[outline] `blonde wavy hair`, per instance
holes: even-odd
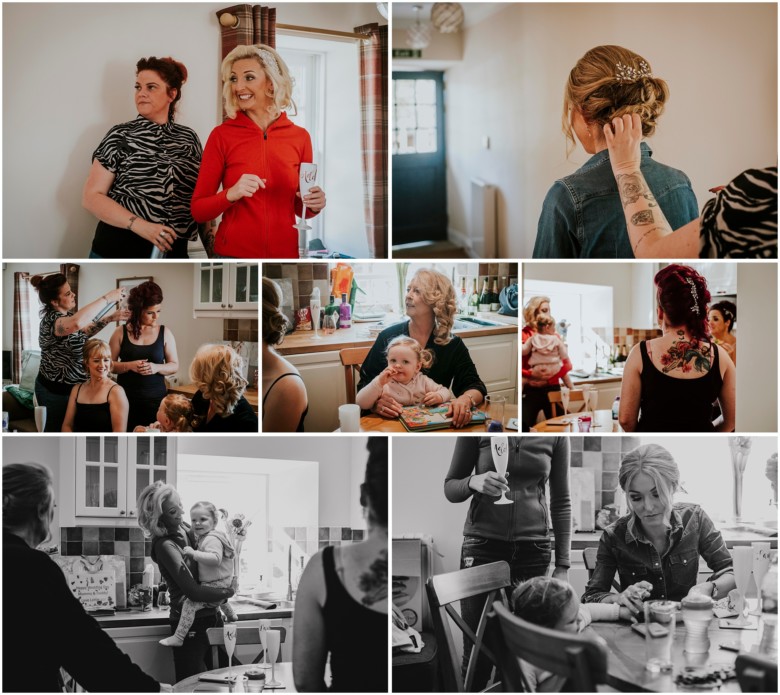
[[[107,342],[97,338],[90,338],[85,342],[83,350],[83,363],[87,368],[89,361],[96,352],[102,357],[106,357],[111,358],[111,351]]]
[[[669,451],[665,448],[657,444],[645,444],[637,447],[630,451],[624,456],[620,466],[618,481],[621,488],[627,493],[635,477],[641,473],[648,475],[653,481],[657,490],[659,498],[667,511],[672,509],[674,493],[681,488],[679,467]],[[626,495],[627,506],[633,511],[630,497]]]
[[[409,336],[399,335],[392,339],[388,344],[385,351],[385,356],[388,357],[392,348],[400,346],[407,347],[413,350],[417,357],[418,361],[423,369],[427,369],[433,364],[434,358],[432,351],[422,347],[418,341]]]
[[[529,299],[523,310],[523,318],[526,325],[531,325],[536,321],[539,308],[543,303],[550,303],[550,298],[546,296],[534,296]]]
[[[564,92],[562,124],[567,141],[567,154],[571,153],[576,145],[571,123],[572,109],[581,113],[586,122],[595,124],[599,129],[612,120],[625,114],[640,114],[643,136],[648,137],[654,133],[658,119],[663,112],[669,96],[669,88],[665,81],[650,74],[638,76],[630,81],[617,79],[617,63],[638,70],[643,62],[650,72],[649,62],[633,51],[616,45],[603,45],[591,49],[581,58],[570,72]]]
[[[433,310],[435,321],[434,334],[434,343],[438,345],[445,345],[449,343],[452,337],[451,330],[454,323],[454,317],[457,311],[457,300],[455,290],[450,280],[443,273],[429,269],[422,269],[417,271],[413,277],[412,282],[416,280],[420,287],[424,301]]]
[[[173,486],[162,481],[157,481],[143,489],[137,501],[137,513],[138,523],[146,537],[162,537],[168,534],[166,527],[160,520],[163,514],[162,504],[168,499],[173,497],[181,508],[181,500],[177,491]]]
[[[190,368],[190,377],[206,399],[214,403],[216,412],[223,417],[230,415],[243,395],[248,383],[243,376],[243,359],[232,347],[225,345],[207,344],[200,347],[196,353]]]
[[[294,116],[298,111],[292,98],[294,80],[286,64],[276,50],[264,44],[255,45],[240,45],[233,49],[223,60],[221,68],[221,75],[223,83],[223,97],[225,110],[229,118],[234,119],[239,109],[238,103],[233,94],[230,78],[234,63],[239,60],[246,59],[253,59],[257,61],[267,78],[273,84],[273,89],[266,95],[272,98],[273,102],[267,109],[275,120],[284,110],[291,110]],[[269,55],[273,57],[273,61],[269,60]]]
[[[171,420],[174,432],[191,432],[197,419],[194,414],[191,401],[181,394],[170,393],[161,400],[161,406],[165,414]]]

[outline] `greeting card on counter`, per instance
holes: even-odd
[[[446,416],[450,406],[446,403],[435,407],[415,406],[408,406],[404,408],[399,418],[406,430],[412,432],[429,431],[450,428],[453,418]],[[485,423],[486,418],[485,413],[476,409],[471,409],[472,417],[471,424]]]

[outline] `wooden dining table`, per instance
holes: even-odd
[[[673,672],[653,673],[645,669],[645,640],[626,623],[594,622],[583,633],[593,632],[606,640],[608,651],[608,685],[620,691],[645,692],[670,692],[691,690],[675,684],[675,678],[686,667],[722,666],[733,668],[738,652],[755,650],[759,642],[760,630],[720,629],[717,618],[712,620],[709,630],[710,647],[708,655],[688,655],[684,650],[685,627],[678,613],[672,650]],[[741,692],[738,681],[734,678],[723,682],[719,692]],[[731,649],[720,648],[727,644]]]
[[[386,419],[372,413],[366,416],[362,416],[360,420],[360,428],[361,432],[407,433],[408,432],[399,419]],[[486,426],[484,422],[466,426],[462,428],[458,429],[451,427],[442,429],[426,431],[425,434],[434,434],[438,433],[449,434],[464,432],[486,432]],[[507,404],[505,407],[505,414],[504,418],[505,428],[505,432],[511,434],[516,430],[511,430],[506,427],[506,423],[513,418],[516,420],[518,416],[518,406]]]
[[[229,668],[221,668],[194,675],[180,681],[173,686],[173,692],[233,692],[237,693],[250,692],[260,692],[256,690],[251,690],[251,682],[240,677],[245,671],[256,666],[249,663],[249,665],[233,665],[232,670],[238,677],[232,687],[227,684],[199,680],[204,674],[215,675],[220,675],[229,673]],[[293,678],[292,662],[277,662],[274,666],[275,679],[283,684],[284,688],[271,690],[266,687],[265,692],[280,692],[284,693],[297,692]],[[265,672],[267,681],[271,680],[271,668],[266,668]]]
[[[612,420],[610,413],[608,421],[605,415],[611,411],[598,411],[599,417],[598,421],[592,411],[584,411],[555,417],[544,421],[540,421],[530,428],[530,432],[549,432],[560,433],[570,431],[578,432],[573,428],[577,427],[575,420],[577,417],[588,416],[592,417],[592,422],[590,432],[603,434],[610,432],[620,432],[621,430],[617,422]],[[595,424],[598,422],[608,422],[608,426],[602,426]]]

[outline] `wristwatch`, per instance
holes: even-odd
[[[712,589],[711,598],[716,601],[718,594],[718,588],[717,584],[713,581],[711,583],[713,588]]]

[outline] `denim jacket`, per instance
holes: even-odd
[[[556,181],[545,197],[533,253],[533,258],[634,258],[616,182],[610,165],[608,149],[594,155],[575,173]],[[641,170],[672,229],[676,230],[699,216],[697,202],[688,177],[682,172],[652,160],[652,151],[646,142],[641,142]]]
[[[582,597],[583,602],[599,602],[609,595],[614,574],[618,572],[622,590],[642,580],[654,585],[650,599],[680,601],[697,582],[700,555],[713,572],[709,581],[733,571],[732,559],[720,533],[700,506],[688,503],[678,503],[673,506],[668,533],[671,541],[667,551],[661,558],[653,545],[645,536],[634,514],[622,517],[608,527],[602,534],[597,554],[597,565]]]

